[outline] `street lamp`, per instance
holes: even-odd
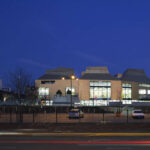
[[[79,80],[77,79],[76,78],[74,75],[71,75],[70,78],[71,90],[71,97],[70,95],[71,102],[70,106],[72,109],[72,80],[75,80],[73,79]],[[65,80],[65,77],[62,77],[62,80]]]
[[[76,79],[75,78],[74,74],[73,76],[72,74],[70,78],[71,80],[71,109],[72,107],[72,80]]]

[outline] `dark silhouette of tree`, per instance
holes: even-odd
[[[67,92],[68,95],[71,95],[72,92],[70,92],[72,91],[68,89]]]
[[[61,97],[62,93],[61,90],[58,90],[56,93],[56,95],[60,95]]]
[[[26,87],[31,85],[32,83],[32,79],[31,75],[22,68],[17,68],[17,69],[13,71],[8,73],[7,78],[7,86],[12,88],[13,91],[17,94],[17,98],[20,99],[21,99],[21,98],[25,93],[25,91]]]

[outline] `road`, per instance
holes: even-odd
[[[95,133],[85,134],[72,134],[70,133],[69,135],[64,133],[60,136],[59,133],[55,134],[50,134],[52,133],[45,135],[43,133],[33,134],[27,134],[17,135],[16,132],[10,134],[12,134],[13,135],[8,134],[4,136],[4,132],[0,134],[0,150],[60,150],[58,149],[65,150],[82,150],[80,149],[87,150],[95,149],[101,150],[99,149],[106,150],[134,150],[132,149],[141,150],[149,150],[150,148],[150,133],[129,133],[131,134],[125,133],[119,133],[119,135],[115,133],[110,133],[105,134],[105,133],[97,135]]]

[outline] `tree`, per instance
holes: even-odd
[[[60,95],[61,97],[62,93],[61,90],[58,90],[56,93],[56,95]]]
[[[72,92],[70,92],[72,91],[68,89],[67,92],[68,95],[71,95]]]
[[[27,86],[31,85],[31,80],[32,82],[31,78],[32,79],[30,74],[26,72],[23,68],[17,68],[17,69],[13,71],[8,73],[7,78],[7,83],[8,81],[7,85],[12,88],[13,91],[16,92],[18,100],[19,99],[20,100],[25,93],[25,90]]]
[[[31,103],[35,103],[36,99],[37,101],[38,95],[38,88],[34,86],[27,86],[25,90],[25,97],[26,99],[31,101]]]

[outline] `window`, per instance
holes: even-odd
[[[107,99],[111,99],[111,82],[96,81],[91,81],[90,84],[90,99],[95,99],[93,100],[98,99],[102,99],[106,100]]]
[[[139,89],[139,94],[146,94],[146,89]]]
[[[139,84],[140,87],[150,87],[150,84]]]
[[[41,81],[41,84],[54,84],[56,82],[54,81]]]
[[[128,99],[126,100],[131,99],[132,99],[132,88],[131,84],[125,83],[123,83],[122,86],[122,99]]]
[[[75,88],[72,87],[72,95],[75,95]],[[67,93],[68,90],[71,91],[71,87],[66,87],[66,95]]]
[[[49,88],[45,87],[40,87],[39,90],[39,96],[48,96],[49,94]]]
[[[150,89],[139,89],[139,99],[143,100],[146,99],[144,100],[149,99],[150,99]]]
[[[150,90],[147,90],[147,94],[150,95]]]

